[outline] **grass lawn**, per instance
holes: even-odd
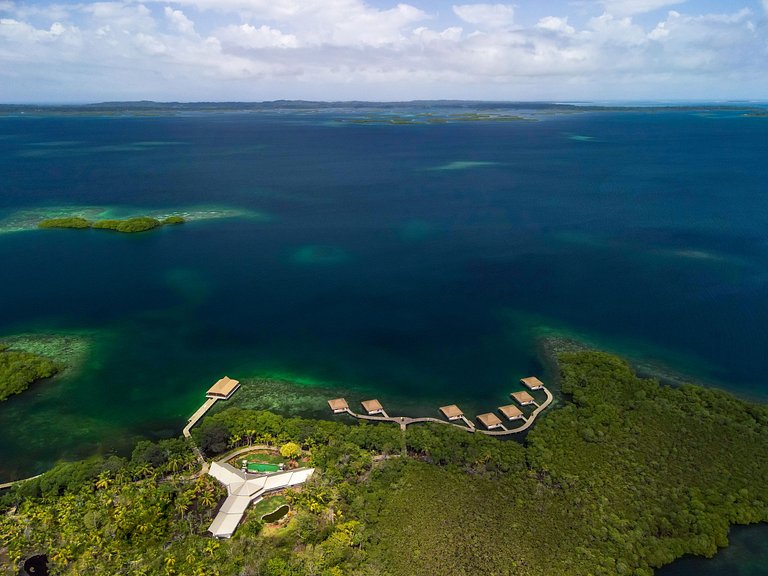
[[[288,463],[288,460],[284,458],[277,452],[272,452],[261,450],[243,455],[239,455],[228,462],[236,468],[240,468],[244,459],[250,463],[269,464],[276,465]]]
[[[276,510],[287,503],[287,500],[284,496],[278,495],[263,499],[251,507],[249,513],[259,518]]]

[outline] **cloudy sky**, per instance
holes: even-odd
[[[479,99],[502,100],[649,100],[768,99],[768,0],[520,0],[511,4],[372,0],[137,0],[92,2],[67,0],[0,0],[0,102],[86,102],[147,99],[165,101],[309,99],[324,100]]]

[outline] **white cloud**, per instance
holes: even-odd
[[[545,30],[567,34],[572,34],[576,31],[572,26],[568,25],[568,18],[561,18],[552,16],[548,16],[539,20],[536,27]]]
[[[76,40],[79,33],[78,28],[64,26],[61,22],[53,22],[48,29],[39,29],[29,24],[13,19],[0,19],[0,36],[12,41],[24,44],[36,44],[58,42],[65,42],[68,40]]]
[[[215,32],[214,37],[226,45],[235,46],[250,49],[277,48],[294,48],[298,46],[298,42],[295,36],[290,34],[284,34],[279,30],[264,25],[257,27],[248,24],[244,24],[239,26],[230,26],[220,29]]]
[[[460,41],[464,30],[460,27],[450,27],[440,31],[435,31],[425,27],[420,27],[413,30],[413,35],[417,44],[422,44],[426,45],[434,43],[440,43],[449,42],[454,43]]]
[[[513,23],[514,13],[514,6],[505,4],[466,4],[452,6],[453,11],[459,18],[468,23],[487,28],[496,28],[508,26]]]
[[[98,2],[89,4],[83,4],[78,7],[80,11],[91,17],[92,21],[99,22],[108,25],[115,30],[153,30],[156,24],[151,12],[147,7],[142,4],[130,5],[120,2]]]
[[[166,18],[173,29],[183,34],[194,34],[195,32],[194,24],[181,10],[174,10],[169,7],[165,7],[164,12]]]
[[[603,12],[548,15],[528,25],[514,20],[515,10],[509,4],[461,4],[440,19],[410,3],[376,7],[357,0],[184,0],[156,5],[137,0],[74,4],[44,4],[44,0],[25,7],[0,0],[0,7],[10,6],[8,17],[0,19],[0,101],[46,96],[24,87],[44,79],[46,84],[88,100],[131,98],[179,99],[342,98],[535,98],[642,97],[666,97],[704,86],[714,91],[744,90],[734,98],[768,94],[768,32],[763,16],[742,8],[723,14],[669,12],[649,24],[650,16],[638,17],[625,13],[671,4],[670,0],[614,0],[587,4]]]
[[[600,2],[608,13],[618,16],[630,16],[649,12],[671,6],[684,3],[687,0],[601,0]]]
[[[590,19],[588,26],[591,30],[596,41],[615,45],[639,45],[644,42],[646,35],[642,27],[633,23],[632,19],[628,17],[621,18],[617,18],[607,13],[598,17]]]

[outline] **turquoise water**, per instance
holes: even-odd
[[[756,399],[768,399],[768,276],[767,119],[734,111],[634,111],[564,114],[527,108],[531,121],[397,125],[345,122],[361,114],[354,110],[228,112],[145,115],[0,115],[0,221],[28,210],[44,213],[52,207],[92,207],[119,213],[177,211],[203,206],[217,212],[258,215],[195,221],[137,236],[90,231],[46,230],[0,233],[0,334],[37,333],[85,334],[93,342],[89,358],[77,375],[38,385],[0,406],[0,481],[46,470],[57,459],[128,450],[137,438],[176,436],[210,384],[220,377],[288,376],[306,385],[372,390],[390,403],[402,399],[403,411],[457,402],[469,413],[500,404],[521,376],[542,371],[535,349],[539,334],[576,335],[611,349]],[[765,574],[765,527],[734,532],[734,546],[712,563],[680,562],[663,574]]]
[[[766,156],[768,120],[724,110],[706,115],[694,110],[531,114],[535,121],[397,125],[345,122],[358,112],[327,109],[310,113],[296,111],[139,116],[15,115],[0,117],[0,221],[24,210],[91,206],[126,212],[173,211],[196,207],[261,215],[196,221],[135,236],[92,231],[38,230],[0,234],[0,334],[86,331],[99,335],[86,367],[77,377],[38,386],[0,407],[0,479],[42,471],[57,458],[126,449],[136,438],[176,435],[208,386],[220,376],[292,375],[306,383],[378,390],[383,397],[410,399],[431,407],[459,401],[468,412],[502,401],[520,376],[541,371],[534,340],[541,331],[579,335],[750,397],[765,399],[768,337]]]

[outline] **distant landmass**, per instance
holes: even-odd
[[[432,110],[436,112],[453,113],[457,111],[495,111],[499,112],[528,111],[571,112],[675,110],[740,111],[751,113],[766,113],[765,103],[741,101],[687,103],[618,103],[570,102],[566,103],[539,101],[515,102],[448,100],[423,100],[386,102],[354,101],[276,100],[259,102],[188,102],[118,101],[78,104],[0,104],[0,115],[17,114],[161,114],[195,112],[237,112],[304,111],[400,111],[407,109]]]

